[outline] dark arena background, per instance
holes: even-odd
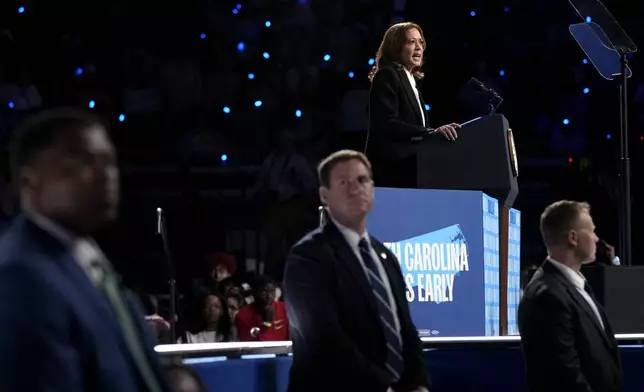
[[[157,208],[163,208],[170,256],[176,273],[180,314],[188,312],[187,300],[198,281],[208,280],[213,264],[225,264],[239,287],[260,271],[280,279],[283,258],[292,243],[319,224],[315,164],[330,152],[344,148],[363,150],[367,131],[369,82],[367,77],[384,32],[393,22],[414,21],[423,28],[427,44],[421,89],[432,126],[455,122],[462,123],[487,113],[486,101],[466,84],[474,76],[505,98],[498,111],[508,119],[514,135],[519,163],[519,195],[513,207],[521,212],[521,284],[526,284],[529,269],[546,257],[539,230],[539,217],[545,206],[559,199],[589,201],[599,237],[615,247],[619,257],[620,122],[618,82],[603,79],[567,29],[569,25],[584,22],[567,1],[474,0],[444,1],[410,0],[190,0],[186,1],[116,0],[3,0],[0,4],[0,139],[4,174],[2,222],[4,227],[17,212],[8,167],[7,147],[14,128],[25,117],[46,107],[82,106],[106,119],[118,150],[122,189],[121,215],[117,224],[99,235],[98,240],[129,287],[159,299],[159,313],[169,320],[168,279],[171,274],[162,238],[157,234]],[[633,74],[628,85],[630,152],[631,157],[633,265],[642,265],[641,188],[644,141],[644,57],[636,53],[628,57]],[[266,379],[244,384],[247,369],[234,372],[217,366],[230,361],[204,360],[192,352],[176,351],[196,367],[213,390],[284,390],[288,346],[281,346],[257,361],[278,361],[272,371],[258,364]],[[271,171],[269,154],[287,145],[296,152],[301,186],[292,205],[269,205],[262,195]],[[516,339],[485,348],[512,374],[504,386],[483,370],[473,370],[472,380],[440,378],[435,390],[470,390],[476,378],[478,390],[523,388],[523,369],[516,350],[510,355],[502,344],[518,344]],[[604,3],[636,44],[644,44],[644,1],[608,0]],[[437,370],[458,359],[443,351],[443,357],[428,360]],[[625,360],[625,379],[636,380],[637,373],[626,373],[644,358]],[[465,361],[475,368],[484,355],[473,351]],[[240,345],[235,353],[261,355]],[[235,357],[227,352],[211,358]]]

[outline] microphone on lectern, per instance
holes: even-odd
[[[468,85],[475,90],[480,92],[487,96],[491,101],[495,101],[499,103],[503,101],[503,99],[493,89],[486,87],[484,83],[477,79],[473,77],[468,81]]]

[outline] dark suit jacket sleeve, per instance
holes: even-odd
[[[424,357],[422,347],[422,343],[419,336],[418,331],[411,318],[407,301],[397,305],[400,307],[399,314],[401,325],[401,332],[403,343],[403,351],[405,362],[405,373],[397,386],[394,386],[394,390],[398,391],[415,389],[421,385],[429,389],[431,385],[428,375],[428,369]],[[398,282],[395,287],[402,290],[406,287],[399,262],[394,254],[388,250],[386,250],[389,259],[394,264],[398,274],[395,278]],[[405,292],[400,295],[405,299]]]
[[[374,75],[369,96],[370,104],[371,127],[375,131],[384,133],[388,139],[396,141],[409,141],[413,138],[424,137],[428,135],[428,131],[421,126],[404,122],[400,117],[399,112],[399,106],[400,102],[399,91],[400,79],[393,68],[382,68]]]
[[[547,371],[543,374],[534,375],[534,377],[547,377],[548,382],[557,390],[564,390],[572,392],[593,392],[581,370],[578,354],[574,344],[572,311],[551,292],[547,290],[543,290],[531,299],[528,307],[522,309],[525,313],[520,316],[520,331],[528,369],[533,366]]]
[[[305,347],[295,347],[296,355],[307,357],[302,361],[309,364],[307,371],[314,372],[320,371],[325,361],[332,361],[336,374],[321,374],[319,380],[310,380],[314,382],[324,380],[334,381],[337,385],[341,385],[343,378],[364,381],[363,391],[385,392],[390,385],[390,377],[383,368],[373,363],[361,354],[340,327],[337,310],[334,306],[334,296],[330,289],[333,284],[332,267],[328,261],[320,260],[318,255],[322,253],[319,248],[315,250],[298,245],[293,248],[287,258],[284,283],[287,312],[291,328],[291,335],[297,344],[305,345]],[[303,336],[301,341],[297,342],[298,336]]]
[[[70,316],[70,311],[54,290],[49,287],[43,280],[36,277],[33,271],[19,264],[13,264],[0,269],[0,391],[28,391],[32,392],[53,391],[84,392],[84,388],[82,352],[76,346],[73,341],[74,320]]]

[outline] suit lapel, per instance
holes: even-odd
[[[375,312],[378,312],[377,307],[372,289],[362,265],[340,231],[338,229],[333,222],[329,222],[325,225],[324,230],[328,237],[333,249],[340,258],[342,266],[348,269],[351,274],[356,281],[358,286],[363,293],[367,301]]]
[[[405,71],[403,68],[397,70],[398,74],[400,78],[408,100],[408,102],[411,106],[412,109],[416,115],[418,122],[419,120],[419,125],[423,125],[422,118],[422,114],[419,106],[418,101]]]
[[[391,291],[399,312],[402,305],[403,306],[407,306],[407,300],[399,289],[400,273],[394,264],[396,259],[387,256],[388,252],[384,245],[371,235],[370,240],[371,244],[378,256],[386,272],[391,287]]]
[[[614,344],[614,340],[609,337],[610,328],[606,319],[602,315],[602,310],[599,304],[595,303],[602,318],[602,322],[604,323],[604,329],[602,326],[597,316],[588,303],[585,298],[581,295],[577,289],[557,268],[547,261],[542,268],[553,275],[565,288],[568,293],[580,308],[582,308],[584,312],[598,331],[609,348],[613,351],[615,347]]]
[[[43,248],[47,253],[47,258],[53,260],[59,267],[67,280],[69,285],[74,287],[78,292],[78,300],[84,302],[84,309],[91,309],[95,314],[98,320],[110,325],[110,329],[114,331],[118,331],[119,340],[121,344],[125,345],[125,341],[120,328],[114,317],[108,301],[92,283],[85,272],[71,254],[69,250],[57,239],[30,221],[25,216],[24,221],[25,227],[31,234],[25,237],[34,243],[31,245],[35,248]]]

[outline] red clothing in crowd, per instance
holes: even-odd
[[[275,310],[274,320],[271,322],[264,322],[261,314],[251,305],[246,306],[240,310],[235,318],[235,322],[240,341],[286,341],[290,340],[289,325],[284,302],[273,302],[273,306]],[[255,339],[251,334],[252,328],[259,328],[259,336]]]

